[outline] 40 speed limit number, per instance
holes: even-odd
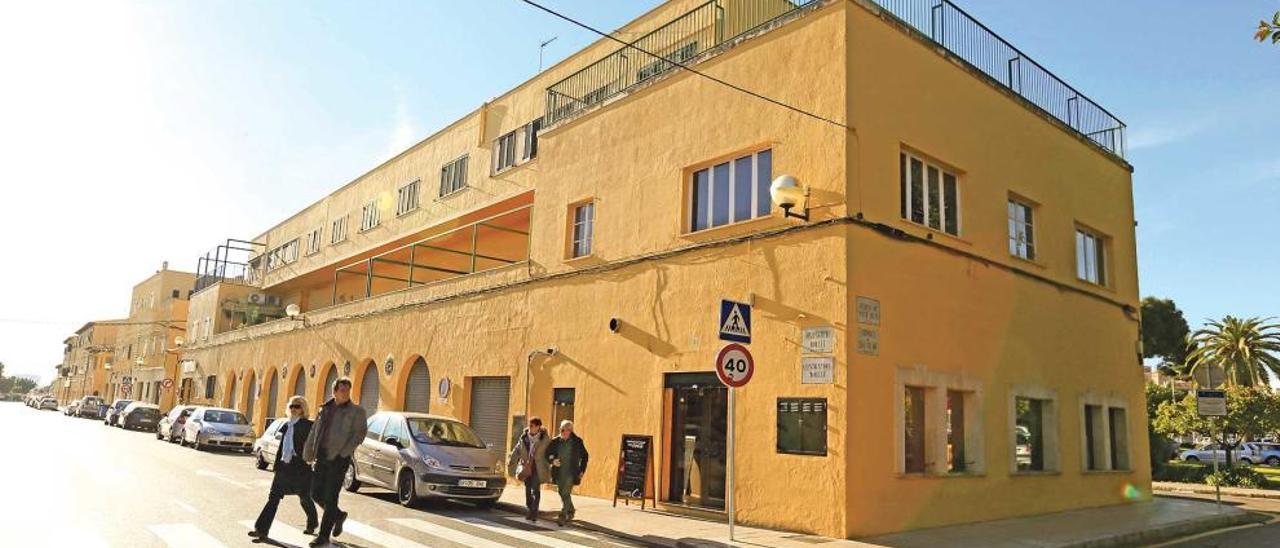
[[[753,357],[745,346],[735,343],[731,343],[722,348],[718,355],[716,365],[716,372],[721,382],[730,387],[741,387],[747,384],[754,372],[754,364]]]

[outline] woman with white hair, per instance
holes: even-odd
[[[546,451],[546,457],[551,467],[551,476],[558,489],[562,504],[562,509],[557,518],[557,523],[562,526],[574,518],[575,510],[571,497],[573,487],[581,483],[581,479],[586,470],[589,456],[582,439],[573,432],[573,421],[565,420],[560,423],[559,435],[551,442]]]
[[[288,401],[288,422],[281,427],[275,436],[281,442],[274,463],[274,476],[268,500],[255,523],[254,529],[248,533],[257,543],[266,540],[275,517],[280,500],[286,495],[292,494],[298,496],[307,521],[305,534],[314,534],[318,521],[316,508],[311,496],[312,470],[304,461],[302,454],[303,447],[311,430],[312,422],[308,417],[308,402],[301,396],[293,396]]]

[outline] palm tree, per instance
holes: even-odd
[[[1280,376],[1280,324],[1268,323],[1272,318],[1238,318],[1227,316],[1220,321],[1209,321],[1207,326],[1196,331],[1189,337],[1192,347],[1186,362],[1192,375],[1204,368],[1217,368],[1225,374],[1227,386],[1266,386],[1272,374]]]

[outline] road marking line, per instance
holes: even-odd
[[[509,548],[509,545],[502,544],[420,519],[414,518],[388,518],[387,521],[406,527],[440,538],[458,543],[473,548]]]
[[[176,499],[172,499],[172,502],[181,508],[191,513],[198,513],[196,509],[192,506]]]
[[[208,477],[220,480],[245,489],[251,489],[252,486],[234,480],[222,474],[205,470],[197,470],[196,474],[200,476]]]
[[[161,538],[168,546],[178,548],[222,548],[226,546],[215,538],[194,525],[189,523],[174,524],[149,525],[148,528],[152,533]]]
[[[402,537],[385,532],[363,523],[348,519],[344,524],[343,529],[344,535],[349,534],[365,539],[371,542],[385,546],[388,548],[426,548],[426,546]]]
[[[285,544],[296,546],[307,546],[313,538],[306,535],[301,531],[291,526],[277,521],[272,524],[270,534],[270,539]],[[249,530],[255,529],[255,522],[251,519],[237,522]]]
[[[582,548],[582,544],[567,541],[548,536],[532,531],[510,527],[505,527],[485,519],[477,517],[459,517],[460,520],[473,526],[489,531],[517,538],[540,545],[556,548]]]

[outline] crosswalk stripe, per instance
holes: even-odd
[[[558,548],[582,548],[582,544],[567,541],[551,537],[535,532],[513,527],[502,527],[479,517],[459,517],[458,519],[476,527],[489,531],[517,538],[543,546]]]
[[[272,524],[269,534],[271,539],[295,546],[307,546],[313,538],[304,534],[299,530],[295,528],[277,521]],[[237,523],[252,531],[255,526],[255,522],[251,520],[245,520]],[[249,541],[248,536],[245,541]]]
[[[388,518],[387,521],[431,535],[474,548],[509,548],[508,546],[463,532],[452,529],[417,518]]]
[[[149,525],[148,529],[171,547],[179,548],[224,548],[225,546],[215,538],[189,522],[180,524],[169,524]]]
[[[384,546],[388,548],[427,548],[426,545],[421,544],[399,536],[385,532],[363,523],[348,519],[344,524],[343,530],[344,534],[344,539],[346,534],[350,534]]]

